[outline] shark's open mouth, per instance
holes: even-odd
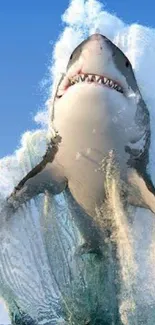
[[[101,85],[107,86],[107,87],[115,90],[121,93],[125,92],[123,90],[123,89],[118,82],[115,81],[104,76],[93,74],[85,74],[81,73],[76,75],[71,78],[67,78],[66,81],[66,82],[59,83],[61,84],[59,85],[56,97],[59,98],[61,98],[64,94],[68,88],[78,83],[95,83]]]

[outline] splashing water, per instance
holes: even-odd
[[[69,270],[72,262],[72,255],[77,245],[82,241],[69,212],[65,198],[61,195],[53,200],[40,194],[37,199],[33,200],[24,207],[20,209],[13,219],[6,223],[1,224],[0,233],[0,294],[5,298],[13,311],[17,309],[16,303],[33,318],[38,318],[46,323],[45,318],[53,313],[51,324],[64,324],[64,319],[60,317],[56,302],[60,300],[64,301],[64,288],[60,286],[61,282],[70,284],[74,274],[81,274],[86,267],[87,262],[74,262],[72,275]],[[75,46],[90,34],[98,30],[113,41],[129,58],[133,66],[140,89],[149,109],[151,118],[151,141],[149,169],[154,183],[155,149],[155,130],[154,126],[155,116],[155,94],[154,90],[155,86],[153,67],[155,63],[155,30],[137,24],[127,25],[117,17],[106,12],[98,1],[92,0],[73,0],[62,18],[66,26],[57,43],[54,50],[51,71],[51,87],[45,111],[39,112],[35,118],[36,122],[45,127],[35,132],[28,132],[22,136],[21,148],[11,157],[6,157],[0,161],[0,201],[3,205],[4,200],[11,192],[20,179],[38,163],[45,152],[51,130],[50,125],[50,119],[52,104],[55,88],[60,76],[64,71],[68,58]],[[118,248],[117,252],[120,263],[121,284],[120,297],[120,311],[123,324],[153,325],[155,320],[155,273],[154,269],[155,261],[155,225],[152,213],[143,209],[124,211],[119,196],[118,184],[115,178],[109,178],[108,189],[111,215],[113,216],[114,230],[112,237]],[[0,315],[0,323],[10,323],[5,312]],[[86,275],[84,279],[85,287],[90,283]],[[56,220],[56,215],[59,215],[59,224]],[[108,301],[103,303],[108,306]],[[88,316],[89,310],[85,311]],[[57,250],[57,257],[54,255]],[[89,322],[89,317],[85,321]],[[46,129],[48,125],[48,133]]]
[[[104,159],[102,163],[102,167],[104,171],[106,171],[105,185],[106,193],[106,203],[97,214],[96,222],[97,222],[104,233],[105,229],[109,226],[111,232],[110,241],[107,237],[105,241],[109,241],[109,249],[115,242],[117,253],[116,255],[119,262],[119,280],[115,279],[112,281],[120,281],[120,303],[119,308],[123,324],[137,324],[136,319],[136,303],[134,293],[134,287],[136,283],[136,277],[137,267],[134,254],[133,239],[129,222],[130,218],[130,214],[133,214],[133,210],[130,206],[126,211],[124,209],[120,195],[120,191],[121,185],[120,181],[119,174],[113,153],[113,151],[111,151],[108,158]]]

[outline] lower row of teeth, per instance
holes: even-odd
[[[123,89],[116,83],[112,80],[105,77],[101,77],[96,75],[79,75],[74,78],[70,80],[71,85],[73,85],[80,82],[98,82],[96,83],[107,85],[107,86],[116,90],[122,93],[123,93]]]

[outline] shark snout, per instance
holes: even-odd
[[[108,50],[106,42],[106,38],[99,34],[92,34],[87,40],[83,48],[83,54],[86,53],[88,54],[86,55],[94,55],[92,56],[101,55],[106,55],[108,52]]]
[[[106,38],[102,35],[98,33],[94,33],[96,34],[93,34],[87,39],[93,41],[95,40],[96,41],[101,41]]]

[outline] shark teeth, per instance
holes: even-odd
[[[121,93],[123,93],[123,88],[115,81],[106,77],[93,74],[80,74],[76,75],[70,79],[69,78],[70,86],[71,86],[78,83],[84,82],[93,83],[97,83],[101,85],[103,84],[104,85],[108,86],[108,87],[113,89]]]

